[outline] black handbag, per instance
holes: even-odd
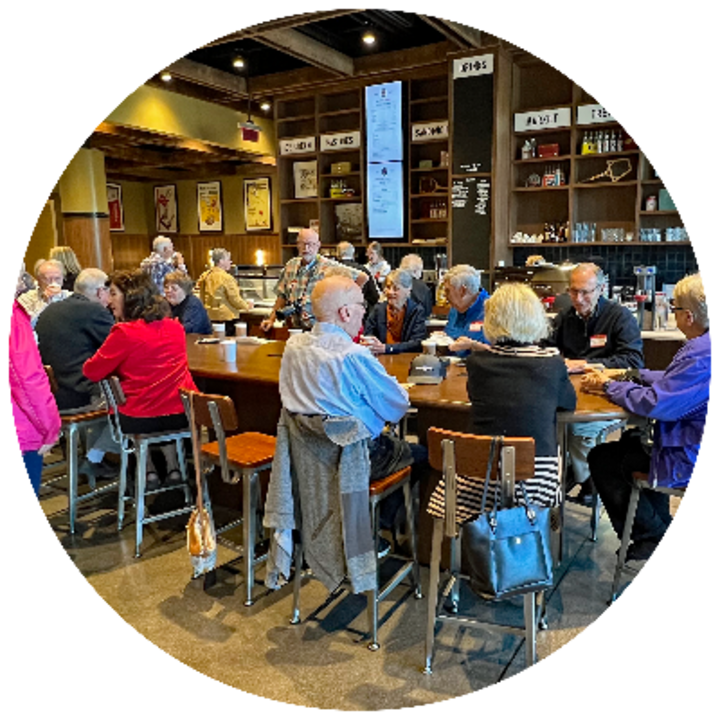
[[[510,508],[499,509],[499,479],[496,484],[492,510],[486,510],[488,490],[493,467],[502,444],[502,438],[492,438],[482,499],[483,514],[463,526],[462,552],[469,575],[471,589],[485,599],[501,599],[524,593],[538,591],[551,587],[553,582],[552,563],[550,548],[550,508],[529,505],[524,484],[519,482],[525,501],[525,507],[518,506]]]

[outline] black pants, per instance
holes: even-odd
[[[648,472],[650,458],[642,445],[637,431],[629,430],[622,435],[619,441],[602,444],[592,449],[588,457],[591,476],[613,527],[618,537],[622,537],[632,486],[632,472]],[[664,494],[651,491],[641,491],[631,537],[632,542],[650,541],[660,542],[672,519],[669,509],[669,497]]]

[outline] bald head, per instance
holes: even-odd
[[[361,290],[351,278],[341,275],[335,275],[325,278],[317,283],[312,293],[311,298],[313,313],[318,321],[334,324],[343,329],[353,338],[357,335],[361,327],[364,314],[364,299]]]

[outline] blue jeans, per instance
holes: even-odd
[[[23,452],[23,460],[25,464],[26,471],[29,477],[36,496],[40,496],[39,495],[43,465],[43,456],[36,451]]]

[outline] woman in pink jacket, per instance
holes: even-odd
[[[25,466],[36,494],[39,495],[44,456],[56,442],[61,428],[61,421],[55,400],[50,388],[48,377],[43,367],[33,333],[29,316],[18,302],[13,301],[9,348],[9,375],[14,422]]]

